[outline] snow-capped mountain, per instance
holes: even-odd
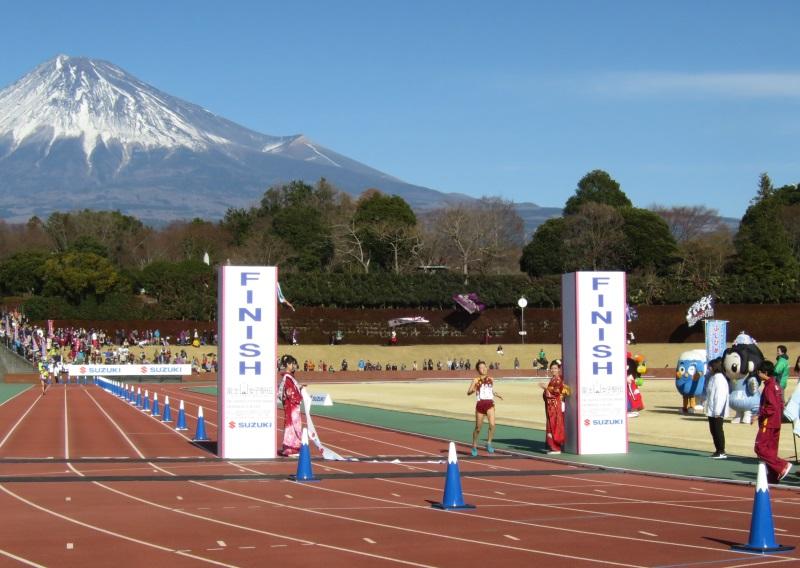
[[[113,64],[98,60],[60,55],[44,63],[0,92],[0,218],[17,221],[76,208],[117,209],[150,222],[197,217],[219,219],[229,206],[244,207],[256,203],[270,185],[297,179],[313,182],[322,177],[355,196],[371,186],[401,196],[419,211],[473,198],[464,195],[443,193],[409,184],[328,149],[302,135],[272,136],[252,131],[148,85]],[[560,210],[525,204],[526,224],[531,225],[558,214]]]

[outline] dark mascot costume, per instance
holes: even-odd
[[[763,354],[753,338],[743,332],[741,332],[732,345],[723,352],[723,371],[727,379],[731,382],[732,388],[729,405],[737,413],[731,422],[751,424],[753,414],[758,412],[760,401],[759,382],[756,374],[756,370],[764,359]]]

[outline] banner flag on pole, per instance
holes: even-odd
[[[705,320],[705,337],[707,357],[709,361],[722,356],[726,346],[727,321],[723,320]]]

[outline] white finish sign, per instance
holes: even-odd
[[[563,373],[565,381],[572,391],[572,396],[568,397],[565,420],[567,451],[579,454],[603,454],[628,453],[626,378],[627,373],[626,316],[626,276],[624,272],[576,272],[562,275],[562,331]]]
[[[218,311],[219,339],[218,407],[218,454],[227,459],[267,459],[276,457],[277,321],[277,267],[256,267],[222,266],[219,275]]]
[[[110,376],[135,376],[139,377],[154,376],[188,376],[192,374],[191,364],[145,364],[137,365],[133,364],[119,365],[89,364],[78,365],[77,364],[67,365],[67,370],[70,376],[93,376],[97,375]]]

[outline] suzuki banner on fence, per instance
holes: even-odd
[[[192,375],[191,364],[143,364],[137,365],[133,364],[119,365],[91,364],[74,364],[66,366],[70,376],[133,376],[137,377],[154,376],[177,376]]]

